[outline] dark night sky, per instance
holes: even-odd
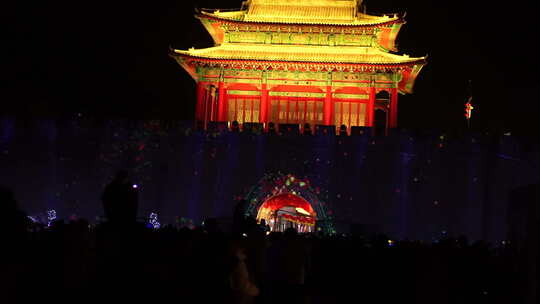
[[[211,39],[202,26],[193,16],[195,6],[215,8],[235,8],[240,6],[240,0],[213,1],[175,0],[137,2],[115,1],[45,1],[18,3],[7,9],[7,42],[3,43],[7,68],[2,71],[5,97],[2,101],[2,113],[14,113],[18,115],[61,116],[80,112],[86,115],[113,117],[192,119],[194,114],[194,81],[167,55],[169,46],[185,49],[193,46],[199,48],[211,46]],[[400,52],[415,56],[429,55],[429,62],[418,78],[413,95],[401,97],[399,118],[401,126],[451,129],[462,128],[465,124],[463,106],[466,97],[468,80],[472,78],[475,110],[472,125],[480,129],[528,130],[540,113],[534,105],[538,102],[534,55],[535,18],[527,1],[519,0],[500,6],[497,2],[421,0],[415,1],[367,0],[368,13],[377,14],[407,11],[407,22],[398,38]]]

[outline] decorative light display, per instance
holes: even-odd
[[[336,231],[333,224],[332,210],[331,212],[325,202],[321,201],[318,195],[319,191],[311,187],[310,181],[301,179],[290,174],[286,175],[279,172],[276,174],[267,174],[243,197],[249,204],[244,212],[248,216],[256,217],[261,206],[265,201],[272,197],[283,194],[289,194],[301,197],[311,205],[317,216],[317,223],[319,230],[329,234],[335,234]]]
[[[152,213],[154,212],[150,213],[148,223],[151,227],[155,229],[159,229],[161,226],[160,222],[159,222],[157,213]]]
[[[107,149],[100,151],[99,160],[106,164],[105,168],[108,174],[112,168],[117,169],[120,165],[129,169],[132,175],[142,182],[146,182],[150,180],[150,174],[145,174],[153,165],[151,154],[160,149],[161,138],[168,135],[166,128],[163,123],[157,120],[150,121],[146,121],[140,125],[130,129],[119,126],[113,126],[116,131],[112,133],[110,138],[111,144]],[[141,186],[139,184],[135,184],[131,186],[135,189]]]
[[[57,214],[55,210],[53,209],[47,211],[47,219],[48,221],[47,226],[51,226],[51,223],[57,219]]]
[[[472,110],[475,108],[472,105],[472,97],[470,97],[465,105],[465,116],[467,120],[470,120],[472,116]]]

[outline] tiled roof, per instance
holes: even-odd
[[[350,23],[354,21],[356,12],[355,1],[319,1],[308,3],[289,1],[260,1],[252,0],[245,17],[244,21],[249,21],[262,22],[266,21],[289,22],[294,21],[304,23],[319,22],[328,23]]]
[[[312,62],[323,63],[336,63],[386,65],[399,64],[416,63],[424,61],[425,57],[413,58],[407,56],[396,55],[384,52],[376,48],[366,47],[342,47],[320,46],[278,45],[245,44],[233,43],[227,43],[219,46],[202,49],[191,49],[187,51],[174,50],[175,54],[201,58],[212,59],[246,60],[269,61]]]
[[[358,0],[314,0],[302,1],[280,0],[249,0],[244,10],[222,12],[218,10],[211,11],[211,10],[202,11],[203,15],[227,20],[254,23],[274,23],[297,24],[358,25],[374,25],[394,21],[400,18],[396,16],[372,16],[358,12]]]

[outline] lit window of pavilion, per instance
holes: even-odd
[[[382,110],[385,114],[387,128],[397,127],[398,95],[411,93],[416,77],[426,62],[426,58],[397,55],[395,41],[401,27],[405,22],[402,15],[373,16],[362,12],[362,0],[249,0],[242,3],[242,8],[238,10],[198,10],[196,15],[214,39],[215,46],[203,49],[171,50],[171,55],[197,82],[196,120],[200,121],[237,122],[241,125],[250,122],[259,123],[327,125],[346,126],[348,130],[355,126],[374,126],[375,110]]]

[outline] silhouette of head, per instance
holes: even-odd
[[[13,191],[3,186],[0,186],[0,205],[4,208],[8,207],[6,208],[9,210],[13,210],[17,208],[16,200],[15,200]]]
[[[123,183],[126,183],[128,181],[129,175],[128,171],[126,170],[119,170],[116,175],[115,177],[115,181]]]
[[[293,238],[297,236],[297,230],[295,228],[291,227],[287,228],[284,232],[284,236],[289,238]]]
[[[233,132],[238,132],[239,130],[239,125],[238,120],[237,122],[236,120],[232,122],[232,126],[231,128]]]
[[[268,127],[268,132],[272,134],[275,134],[276,130],[275,124],[273,122],[269,122]]]

